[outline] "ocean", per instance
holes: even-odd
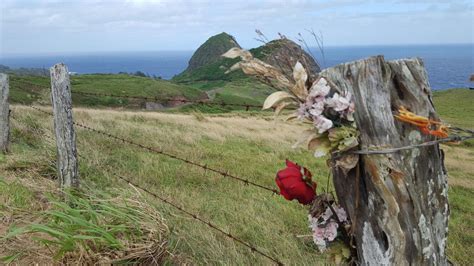
[[[469,82],[469,76],[474,73],[474,44],[461,44],[457,45],[415,45],[393,46],[367,46],[325,47],[323,57],[319,50],[312,49],[313,54],[324,68],[333,66],[342,63],[360,59],[375,55],[384,55],[386,59],[394,59],[410,57],[421,57],[425,63],[431,87],[435,90],[454,88],[474,87],[474,84]],[[155,52],[118,52],[59,55],[40,55],[34,56],[28,55],[6,56],[0,55],[0,64],[15,68],[24,67],[47,68],[59,62],[63,62],[68,65],[70,71],[81,74],[92,73],[112,73],[141,71],[148,74],[159,76],[166,80],[183,71],[192,55],[193,51],[157,51]]]

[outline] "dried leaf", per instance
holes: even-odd
[[[317,158],[322,157],[328,154],[331,149],[331,144],[327,136],[327,134],[319,135],[315,134],[313,138],[308,141],[308,149],[310,150],[314,150],[314,156]]]
[[[252,54],[248,51],[235,47],[234,47],[230,49],[225,53],[221,56],[228,58],[235,58],[240,57],[244,60],[247,61],[252,59],[253,58]]]
[[[346,155],[341,158],[337,159],[336,164],[336,166],[340,168],[343,171],[344,175],[348,175],[347,174],[351,169],[355,168],[359,160],[359,156],[355,154],[350,154]]]
[[[263,105],[263,110],[268,109],[275,106],[283,101],[289,101],[287,100],[294,101],[294,96],[286,92],[282,91],[278,91],[273,93],[267,97]]]
[[[236,63],[229,68],[225,73],[226,74],[230,73],[231,72],[236,70],[241,69],[241,62],[238,62]]]
[[[345,259],[349,259],[351,255],[350,249],[345,246],[342,249],[342,255]]]
[[[294,114],[291,114],[287,117],[286,117],[285,121],[290,121],[295,119],[299,116],[298,115],[297,113],[292,113]]]
[[[328,136],[333,148],[339,151],[346,151],[358,145],[358,137],[359,133],[358,133],[357,129],[356,129],[352,127],[343,126],[341,127],[333,128],[329,130],[329,134]]]
[[[293,70],[293,77],[295,81],[295,84],[291,90],[296,96],[302,100],[305,100],[308,94],[307,91],[306,86],[305,86],[308,76],[302,64],[298,61],[295,65],[294,69]]]
[[[322,193],[322,194],[317,195],[314,201],[313,202],[309,212],[312,217],[318,217],[325,212],[327,207],[326,204],[331,204],[335,202],[334,197],[330,194],[326,193]]]
[[[304,130],[302,134],[298,139],[296,143],[293,144],[292,148],[296,148],[302,144],[315,137],[313,135],[315,134],[314,130],[310,129],[307,130]]]
[[[275,116],[277,116],[287,107],[295,104],[295,102],[293,101],[287,102],[289,101],[283,101],[285,102],[280,102],[280,103],[276,105],[275,110]]]
[[[253,60],[241,62],[241,67],[244,73],[248,75],[261,76],[269,78],[277,82],[277,86],[278,85],[283,88],[289,88],[293,86],[291,83],[282,73],[272,66],[258,59],[251,59]]]

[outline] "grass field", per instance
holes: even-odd
[[[178,96],[193,100],[207,98],[206,94],[202,91],[185,85],[177,84],[164,80],[157,80],[146,77],[142,77],[123,74],[85,74],[83,75],[71,76],[71,83],[73,95],[73,101],[75,105],[91,107],[123,107],[139,109],[144,107],[146,100],[128,99],[111,97],[95,96],[75,94],[74,92],[97,93],[102,93],[123,96],[135,96],[165,98],[170,98]],[[11,95],[11,102],[27,104],[37,101],[49,102],[49,93],[50,81],[49,77],[33,76],[12,76],[10,79]]]
[[[73,92],[108,94],[122,96],[132,96],[158,98],[158,103],[167,104],[166,99],[177,97],[185,98],[189,100],[200,100],[209,98],[213,103],[222,103],[260,105],[273,90],[273,89],[248,77],[242,77],[231,82],[226,80],[204,81],[194,81],[187,83],[180,83],[122,74],[87,74],[83,75],[71,76],[73,102],[75,106],[99,108],[111,108],[144,109],[145,102],[154,100],[132,99],[113,97],[95,96],[78,94]],[[50,98],[49,87],[50,78],[37,76],[10,76],[11,103],[28,104],[35,102],[48,103]],[[240,109],[231,106],[188,104],[184,106],[166,109],[166,111],[174,112],[198,111],[206,113],[220,113]]]
[[[163,224],[157,223],[155,230],[162,230],[168,240],[169,260],[190,261],[196,264],[269,264],[270,262],[209,228],[123,183],[111,174],[113,170],[162,195],[257,247],[288,264],[325,264],[325,257],[317,252],[311,238],[303,236],[309,234],[305,208],[294,202],[289,202],[264,190],[260,190],[162,156],[149,153],[78,128],[78,152],[83,156],[80,160],[80,172],[85,194],[104,195],[105,199],[127,198],[146,206],[163,217]],[[75,121],[121,136],[127,136],[137,142],[162,149],[171,153],[221,169],[229,169],[231,173],[274,188],[274,176],[276,171],[284,167],[284,160],[288,158],[308,167],[313,173],[319,184],[318,191],[326,188],[327,168],[324,161],[314,159],[308,151],[291,149],[301,129],[298,125],[275,121],[272,117],[251,113],[233,113],[218,115],[197,113],[179,114],[74,108]],[[55,146],[44,136],[51,135],[51,118],[24,106],[16,105],[11,108],[17,120],[13,121],[12,150],[9,155],[0,157],[0,215],[2,219],[0,226],[0,236],[16,228],[33,223],[47,226],[51,221],[41,215],[47,210],[58,210],[54,203],[60,201],[55,184]],[[456,265],[474,264],[474,211],[471,204],[474,194],[474,146],[467,144],[456,147],[446,147],[446,165],[449,172],[451,215],[448,243],[448,256]],[[57,253],[58,246],[39,244],[32,238],[45,232],[30,234],[0,240],[0,257],[23,264],[37,260],[43,263],[51,263],[51,256]],[[442,119],[455,125],[474,128],[473,91],[463,90],[452,90],[435,94],[434,100]],[[88,254],[92,251],[78,247],[60,262],[76,261],[77,254]],[[117,226],[115,221],[97,220],[98,225]],[[122,211],[123,206],[118,204],[111,207]],[[142,219],[150,220],[155,219],[147,214]],[[121,243],[128,243],[133,241],[120,239]]]

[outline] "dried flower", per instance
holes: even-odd
[[[317,100],[319,101],[315,101],[314,104],[312,104],[309,110],[309,113],[313,116],[318,116],[322,114],[324,110],[324,100]]]
[[[435,137],[445,138],[449,136],[449,131],[448,127],[437,121],[431,120],[425,117],[417,115],[409,111],[403,106],[399,108],[397,115],[394,115],[394,117],[401,121],[411,124],[419,128],[419,129],[423,134],[437,136]],[[434,126],[435,130],[430,129]]]
[[[337,235],[338,223],[334,221],[330,221],[325,228],[324,237],[325,238],[329,241],[333,241],[336,237]]]
[[[322,115],[317,115],[319,116],[315,116],[313,119],[314,124],[317,129],[319,134],[326,132],[328,130],[333,127],[333,122],[329,119]]]
[[[313,83],[308,96],[310,97],[308,98],[326,97],[329,93],[330,92],[330,88],[325,78],[320,78]]]
[[[327,246],[327,244],[335,240],[337,236],[339,225],[335,217],[333,212],[329,206],[327,206],[324,212],[320,213],[319,216],[315,217],[311,216],[311,213],[308,217],[310,226],[309,226],[312,230],[313,241],[321,252],[325,250]],[[348,223],[348,218],[346,213],[343,208],[333,203],[331,206],[338,218],[339,222],[346,224]]]

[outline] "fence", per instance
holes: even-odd
[[[227,171],[220,170],[209,166],[205,164],[186,159],[160,149],[152,147],[121,137],[91,127],[80,123],[74,122],[72,118],[72,105],[69,78],[67,74],[67,68],[63,65],[59,64],[51,68],[52,86],[52,94],[53,112],[49,112],[35,106],[29,105],[29,107],[43,114],[53,117],[55,133],[55,138],[43,134],[44,137],[56,142],[58,153],[58,171],[61,187],[72,187],[79,186],[79,182],[77,170],[77,157],[83,158],[83,156],[76,151],[75,144],[76,138],[73,126],[98,134],[118,142],[124,143],[141,149],[146,151],[164,156],[198,168],[218,174],[223,177],[234,180],[244,185],[253,187],[267,191],[273,194],[280,194],[277,190],[257,183],[246,178],[231,174]],[[261,249],[220,228],[213,223],[187,210],[183,207],[175,203],[171,200],[147,188],[141,186],[128,177],[126,177],[110,169],[109,172],[120,180],[129,184],[145,192],[155,198],[214,230],[235,242],[248,248],[253,252],[268,259],[278,265],[284,265],[280,260],[268,254]],[[83,95],[88,95],[110,97],[122,97],[138,99],[161,101],[174,101],[170,97],[162,99],[138,96],[122,96],[105,94],[87,93],[80,93]],[[252,107],[261,107],[256,105],[225,103],[216,103],[201,101],[178,100],[185,103],[208,104],[213,104],[221,106],[229,106],[242,107],[248,110]],[[20,124],[21,122],[14,113],[8,116]],[[24,82],[29,86],[42,87],[34,83]]]
[[[35,106],[29,106],[42,113],[53,116],[55,123],[55,131],[56,143],[58,147],[58,161],[63,161],[64,168],[58,162],[59,174],[65,175],[61,182],[62,186],[73,186],[79,184],[73,180],[77,177],[77,166],[74,165],[77,160],[74,156],[80,156],[75,149],[75,136],[74,127],[81,128],[111,139],[115,141],[127,144],[149,152],[161,155],[201,169],[215,173],[225,178],[231,179],[244,185],[246,185],[270,192],[274,194],[280,194],[277,190],[252,181],[246,178],[197,162],[186,159],[161,149],[145,145],[124,137],[117,136],[101,130],[79,123],[72,121],[72,115],[71,89],[67,72],[67,68],[63,65],[57,65],[51,69],[52,73],[52,90],[53,112],[48,112]],[[130,178],[121,175],[112,171],[110,172],[121,180],[151,195],[164,203],[169,205],[181,212],[206,225],[214,230],[277,264],[281,265],[283,263],[278,259],[269,255],[261,249],[221,229],[214,224],[188,211],[181,206],[162,196],[146,188],[141,187]],[[460,141],[474,138],[474,131],[458,128],[451,129],[468,134],[465,136],[457,136],[415,144],[393,148],[367,149],[349,152],[353,154],[364,155],[378,155],[391,154],[416,148],[429,147],[443,142]],[[176,101],[175,99],[169,98],[160,99],[156,97],[130,96],[97,93],[77,92],[72,92],[86,96],[127,98],[160,101]],[[198,101],[182,100],[183,103],[209,104],[224,106],[228,105],[238,107],[242,107],[246,110],[258,106],[245,104],[223,103],[216,103],[205,101]],[[344,154],[332,154],[332,160],[336,160]],[[352,173],[358,177],[353,180],[359,180],[359,173]],[[60,149],[64,151],[61,154]]]
[[[192,104],[213,106],[226,107],[228,106],[233,107],[242,108],[242,110],[248,111],[252,108],[259,110],[263,107],[260,105],[251,104],[243,103],[232,103],[220,101],[212,101],[209,99],[197,100],[193,100],[181,98],[165,97],[157,97],[159,96],[152,97],[148,96],[126,95],[122,95],[106,93],[85,92],[81,91],[71,91],[71,93],[78,95],[88,96],[105,97],[139,100],[152,101],[156,103],[163,102],[171,103],[176,104],[176,103],[187,104]],[[18,82],[36,89],[41,89],[43,86],[35,83],[19,80],[16,82]]]

